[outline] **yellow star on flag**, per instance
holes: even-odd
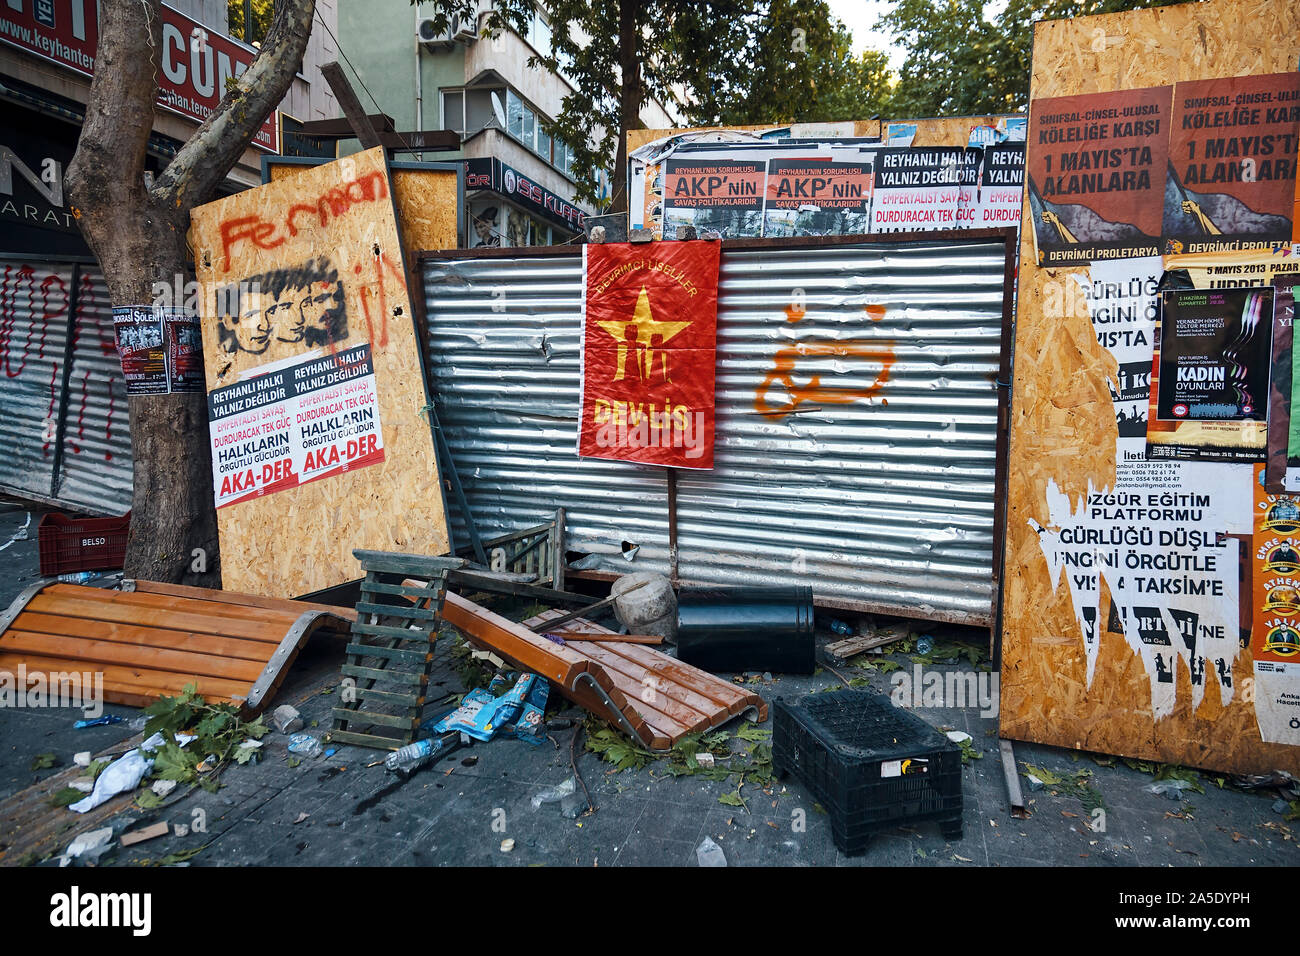
[[[656,320],[653,316],[647,289],[642,286],[635,305],[632,320],[625,322],[612,320],[600,321],[595,323],[618,342],[616,381],[621,380],[625,377],[628,346],[633,346],[636,351],[634,358],[639,376],[643,381],[648,381],[654,369],[657,356],[662,368],[663,380],[670,381],[666,356],[657,350],[690,325],[691,321],[677,322]],[[635,336],[629,336],[629,332],[635,330]]]

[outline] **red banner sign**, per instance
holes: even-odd
[[[227,79],[241,75],[258,52],[211,30],[173,9],[162,4],[162,47],[160,55],[158,106],[202,123],[225,94]],[[88,77],[93,75],[98,39],[96,0],[12,0],[0,4],[0,40]],[[254,138],[253,145],[275,154],[279,149],[278,128],[273,111]]]
[[[583,247],[585,280],[582,407],[578,446],[578,455],[666,466],[705,469],[713,467],[714,391],[719,244],[703,240],[644,244],[589,244]]]

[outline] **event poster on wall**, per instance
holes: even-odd
[[[1172,87],[1163,86],[1114,92],[1037,99],[1032,103],[1026,169],[1038,263],[1042,267],[1082,266],[1097,260],[1158,255],[1161,234],[1168,145],[1167,135]]]
[[[1289,73],[1182,82],[1175,87],[1169,150],[1169,168],[1164,211],[1164,252],[1200,253],[1251,248],[1273,242],[1289,242],[1292,238],[1298,134],[1300,130],[1300,73]]]
[[[1244,287],[1224,290],[1168,290],[1162,294],[1153,366],[1147,437],[1147,457],[1192,460],[1251,462],[1264,460],[1267,444],[1268,373],[1272,360],[1273,288]]]

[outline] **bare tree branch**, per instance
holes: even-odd
[[[300,66],[311,32],[316,0],[276,0],[272,22],[258,54],[248,68],[224,94],[219,104],[177,154],[155,184],[152,194],[166,208],[188,209],[207,200],[237,161],[266,118],[284,98]]]

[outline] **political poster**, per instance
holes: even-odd
[[[764,186],[766,169],[764,160],[718,159],[670,159],[665,161],[662,184],[662,236],[668,239],[677,239],[680,227],[694,227],[698,237],[724,238],[757,237],[762,234]],[[654,209],[647,223],[654,224]]]
[[[975,186],[979,169],[968,160],[966,148],[887,148],[876,152],[871,231],[877,233],[949,230],[960,228],[958,220],[962,186]]]
[[[709,469],[713,465],[714,392],[717,305],[720,246],[716,241],[674,241],[648,244],[609,243],[584,245],[584,288],[581,419],[578,434],[578,455],[674,467]]]
[[[872,193],[872,164],[868,162],[840,162],[825,158],[772,159],[768,161],[763,224],[763,237],[818,236],[866,234],[869,230]]]
[[[1105,259],[1146,257],[1159,254],[1168,150],[1168,128],[1172,86],[1040,99],[1032,102],[1026,158],[1026,169],[1037,260],[1040,267],[1080,266]]]
[[[1300,73],[1287,73],[1182,82],[1175,87],[1169,151],[1169,169],[1164,201],[1164,251],[1169,254],[1219,252],[1267,247],[1271,243],[1288,243],[1292,239],[1298,138],[1300,131]]]
[[[219,508],[384,461],[384,454],[373,363],[369,344],[362,344],[339,354],[284,366],[208,393],[208,402],[215,503]]]

